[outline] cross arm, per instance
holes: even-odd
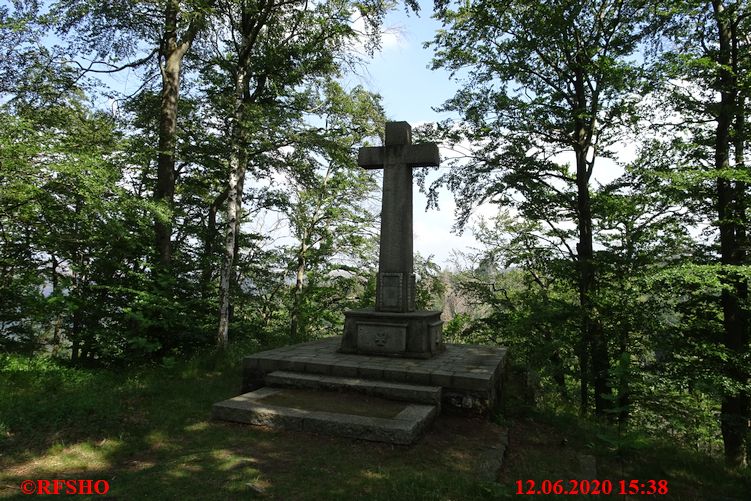
[[[368,170],[375,169],[383,169],[385,160],[384,156],[383,147],[363,147],[359,149],[358,158],[358,165]]]
[[[440,158],[438,146],[434,143],[421,143],[421,144],[398,146],[401,150],[401,163],[413,167],[440,166]],[[358,158],[358,165],[366,169],[379,169],[383,168],[386,161],[385,147],[363,147],[359,149]]]
[[[410,145],[405,148],[404,155],[405,164],[406,164],[412,167],[417,167],[440,166],[440,158],[438,146],[434,143],[422,143],[420,144]]]

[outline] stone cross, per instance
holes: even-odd
[[[412,167],[438,166],[440,162],[438,146],[434,143],[412,144],[411,127],[407,122],[386,122],[384,147],[364,147],[359,149],[358,164],[365,169],[384,169],[381,223],[379,265],[376,296],[376,311],[391,312],[410,312],[415,310],[415,281],[413,259],[413,196]]]

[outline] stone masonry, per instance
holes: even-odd
[[[384,169],[379,261],[375,308],[345,311],[345,326],[340,352],[347,353],[415,358],[430,358],[444,349],[440,311],[415,311],[415,278],[413,264],[413,234],[412,169],[416,167],[437,166],[441,163],[436,143],[412,144],[411,126],[406,122],[388,122],[386,126],[384,146],[360,148],[358,162],[365,169]]]

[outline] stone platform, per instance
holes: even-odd
[[[213,418],[224,420],[278,428],[312,432],[403,445],[415,443],[438,414],[438,408],[434,405],[415,404],[353,394],[342,399],[341,394],[328,391],[265,387],[213,405]]]
[[[412,359],[340,353],[341,335],[324,339],[266,351],[245,357],[243,363],[243,392],[248,392],[271,384],[266,379],[269,374],[276,371],[304,374],[306,382],[294,386],[307,387],[331,388],[331,378],[356,379],[368,382],[384,382],[439,387],[441,391],[441,408],[448,411],[457,410],[467,414],[488,415],[497,407],[507,366],[507,350],[503,348],[469,345],[446,344],[444,351],[429,359]],[[344,382],[340,385],[351,391],[361,391],[354,385]],[[321,384],[311,383],[316,375],[329,377],[322,378]],[[394,401],[400,398],[391,397]]]

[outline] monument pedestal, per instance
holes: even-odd
[[[441,311],[385,312],[371,309],[345,311],[344,333],[339,352],[357,354],[428,359],[445,350],[442,333]]]

